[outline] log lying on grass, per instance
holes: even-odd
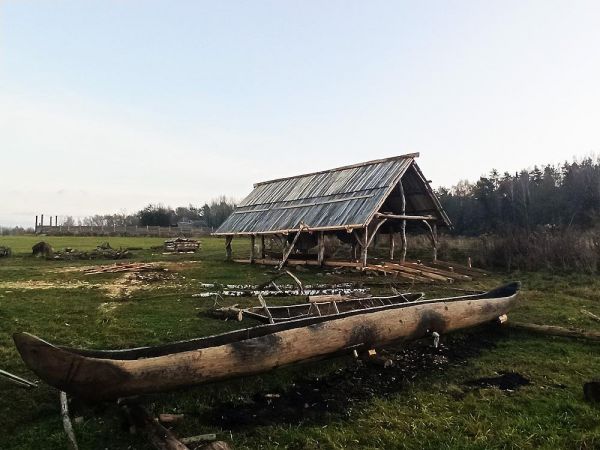
[[[541,325],[528,323],[512,322],[508,322],[507,326],[514,329],[524,330],[540,334],[546,335],[577,338],[582,338],[596,341],[600,341],[600,332],[595,332],[583,330],[576,330],[564,328],[564,327],[548,325]]]
[[[150,444],[157,450],[189,450],[189,448],[178,439],[171,431],[160,424],[158,420],[150,416],[142,406],[135,404],[130,405],[123,405],[127,415],[132,419],[136,428],[143,431]]]

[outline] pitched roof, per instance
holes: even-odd
[[[363,227],[368,224],[404,175],[409,171],[414,172],[413,178],[423,178],[415,183],[426,185],[415,194],[426,198],[425,205],[418,210],[434,213],[441,223],[450,225],[448,219],[414,161],[418,154],[408,154],[390,158],[371,161],[324,171],[267,181],[255,184],[254,189],[236,208],[226,221],[216,230],[215,235],[247,234],[262,234],[298,230],[301,222],[313,230],[331,230]],[[423,201],[411,201],[407,192],[407,214],[412,205]]]

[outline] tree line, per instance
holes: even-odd
[[[235,205],[234,200],[222,196],[200,206],[189,205],[185,206],[173,207],[160,204],[149,204],[138,212],[131,214],[124,212],[114,214],[96,215],[84,217],[77,220],[70,216],[64,217],[60,224],[64,226],[102,226],[106,227],[119,226],[178,226],[178,224],[189,224],[193,226],[214,229],[221,225],[234,209]]]
[[[438,188],[437,193],[441,203],[453,223],[452,234],[472,236],[487,233],[503,234],[518,231],[530,232],[541,228],[566,230],[570,229],[587,230],[598,225],[600,217],[600,159],[589,157],[579,161],[567,162],[560,165],[535,166],[532,170],[522,170],[514,174],[506,172],[502,175],[495,169],[485,176],[481,176],[476,182],[461,181],[451,188]]]

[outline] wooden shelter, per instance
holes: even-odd
[[[261,182],[254,185],[254,190],[240,203],[229,217],[212,235],[225,237],[227,258],[232,258],[231,241],[235,236],[249,236],[251,241],[251,262],[265,261],[265,238],[280,239],[284,247],[278,264],[282,267],[294,250],[306,252],[313,247],[317,249],[316,264],[325,264],[325,237],[334,235],[343,242],[351,244],[353,263],[367,267],[368,249],[378,233],[390,234],[389,260],[405,261],[407,245],[406,232],[407,222],[421,225],[427,230],[431,238],[434,262],[437,258],[437,227],[452,225],[430,186],[415,161],[419,154],[414,153],[384,159],[380,159],[324,171]],[[401,245],[399,258],[395,253],[395,235],[399,235]],[[260,237],[259,255],[256,246],[256,237]]]

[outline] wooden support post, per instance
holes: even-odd
[[[231,244],[233,237],[234,236],[226,236],[225,244],[226,254],[226,259],[227,261],[231,261],[232,257],[232,251]]]
[[[255,251],[255,235],[251,235],[250,238],[251,251],[250,256],[250,263],[252,264],[256,258]]]
[[[400,262],[404,263],[406,259],[407,248],[406,227],[406,220],[404,219],[401,223],[400,233],[401,235],[401,253]],[[404,216],[406,212],[406,200],[403,185],[401,179],[399,183],[399,188],[401,196],[401,212]]]
[[[377,235],[377,232],[382,225],[388,220],[384,218],[377,223],[373,230],[370,234],[371,236],[368,240],[366,244],[367,247],[369,247],[374,240]]]
[[[437,253],[438,241],[437,224],[435,223],[434,222],[432,231],[433,239],[433,262],[437,262]]]
[[[351,258],[354,262],[355,261],[357,260],[357,243],[352,243],[351,246]]]
[[[321,267],[322,266],[324,261],[325,247],[325,240],[324,231],[320,231],[318,235],[318,263]]]
[[[424,225],[428,228],[429,231],[432,244],[433,252],[433,262],[437,262],[437,226],[434,222],[433,226],[430,224],[425,220],[423,220]]]
[[[261,235],[260,251],[260,255],[261,259],[264,259],[265,257],[265,236],[263,235]]]
[[[394,257],[395,245],[395,234],[392,229],[391,231],[390,229],[389,238],[389,257],[390,261],[393,261]]]
[[[368,227],[365,227],[364,232],[363,244],[361,250],[361,263],[363,268],[367,268],[368,248],[369,241],[368,236]]]

